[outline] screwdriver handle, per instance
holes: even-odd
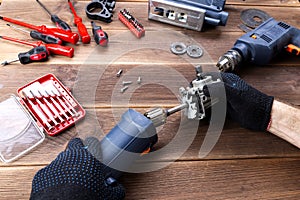
[[[29,51],[28,52],[20,53],[18,55],[19,60],[21,64],[28,64],[34,62],[40,62],[48,60],[49,54],[49,53],[46,47],[44,46],[37,46],[39,47],[35,47]]]
[[[45,5],[38,0],[36,0],[39,5],[50,15],[50,18],[53,23],[55,23],[58,28],[66,31],[71,32],[71,29],[69,25],[58,17],[57,15],[51,13],[45,6]]]
[[[102,30],[101,26],[97,26],[92,20],[91,22],[92,26],[92,30],[95,42],[99,45],[102,46],[107,46],[108,41],[108,37],[107,33]]]
[[[86,26],[80,21],[76,23],[76,25],[78,29],[79,34],[81,37],[81,39],[82,43],[86,44],[90,43],[90,41],[91,39],[89,34],[88,33]]]
[[[9,22],[35,30],[36,30],[41,33],[47,34],[55,36],[59,38],[63,41],[75,44],[77,43],[79,39],[79,35],[76,33],[65,31],[61,29],[55,28],[48,28],[44,25],[37,26],[30,24],[17,20],[6,17],[0,16],[0,20],[3,20]]]
[[[76,33],[66,31],[61,29],[55,28],[48,28],[44,25],[38,26],[38,29],[35,29],[41,33],[52,35],[56,36],[57,37],[66,42],[73,43],[71,44],[75,44],[77,43],[79,39],[79,35]]]
[[[34,30],[35,31],[30,31],[30,36],[35,39],[37,39],[49,44],[62,44],[62,40],[61,40],[58,38],[54,36],[45,34],[39,32]]]
[[[72,47],[59,45],[57,44],[44,44],[44,45],[48,50],[51,53],[56,55],[60,55],[72,58],[74,55],[74,48]]]
[[[71,10],[74,16],[74,24],[77,26],[79,34],[81,37],[81,39],[82,43],[86,44],[90,43],[91,37],[90,39],[90,35],[89,35],[86,27],[82,22],[82,18],[78,16],[71,1],[69,0],[68,1],[68,3]]]
[[[66,31],[71,32],[71,28],[70,27],[66,22],[62,20],[56,15],[51,15],[51,21],[56,24],[56,28],[57,26],[58,28]]]

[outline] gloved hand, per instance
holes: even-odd
[[[211,72],[202,74],[205,76],[209,75],[213,77],[213,81],[220,77],[224,82],[215,83],[204,87],[203,91],[206,96],[209,96],[209,93],[212,92],[217,95],[219,90],[223,87],[225,87],[226,96],[227,104],[227,114],[234,120],[239,123],[242,127],[247,128],[253,130],[262,131],[266,131],[267,128],[270,121],[270,115],[274,98],[263,93],[254,88],[249,85],[243,80],[236,75],[231,73],[225,73]]]
[[[51,200],[55,199],[64,200],[81,200],[86,199],[91,200],[95,199],[100,200],[119,200],[124,198],[125,194],[123,186],[116,182],[109,184],[105,181],[107,177],[103,172],[104,165],[99,161],[85,148],[81,139],[75,138],[70,141],[65,151],[60,153],[54,161],[53,161],[47,166],[36,173],[32,182],[32,189],[30,199],[33,200]]]

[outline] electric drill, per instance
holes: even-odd
[[[264,65],[268,63],[280,52],[285,48],[290,52],[295,55],[299,55],[300,39],[300,30],[283,22],[279,22],[272,18],[271,17],[254,30],[247,33],[238,39],[235,43],[232,49],[219,58],[219,60],[216,66],[218,67],[220,71],[231,71],[235,70],[238,66],[245,62],[251,62],[258,65]]]
[[[203,92],[203,87],[206,85],[212,84],[220,81],[220,79],[213,81],[211,76],[202,76],[198,67],[196,70],[197,74],[197,78],[193,80],[190,87],[184,88],[183,87],[179,89],[181,97],[180,98],[181,104],[169,109],[159,108],[155,108],[143,114],[140,113],[132,109],[127,110],[122,116],[120,121],[118,123],[101,141],[97,147],[96,151],[100,152],[102,163],[106,165],[103,173],[108,174],[106,182],[111,184],[119,178],[122,173],[119,169],[122,167],[123,171],[130,168],[140,157],[143,154],[149,152],[158,139],[156,127],[166,123],[167,117],[179,111],[184,110],[188,119],[199,120],[203,119],[206,115],[205,110],[218,101],[210,97],[206,97]]]

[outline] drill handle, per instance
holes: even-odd
[[[294,55],[299,56],[300,54],[300,30],[296,28],[293,28],[293,33],[292,35],[291,44],[288,44],[286,47],[286,51],[287,51]]]
[[[300,30],[296,28],[294,28],[295,32],[294,30],[295,34],[294,32],[294,38],[293,36],[291,43],[292,41],[292,44],[300,48]]]

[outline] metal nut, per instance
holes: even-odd
[[[191,45],[189,46],[188,46],[186,51],[188,56],[192,57],[193,58],[198,58],[202,56],[203,54],[203,50],[197,45]]]
[[[185,44],[181,42],[175,42],[171,44],[170,48],[171,52],[177,55],[181,55],[185,53],[186,53],[187,49]]]

